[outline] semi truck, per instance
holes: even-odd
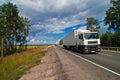
[[[63,41],[63,46],[66,50],[67,49],[80,52],[85,53],[96,53],[100,52],[100,40],[99,33],[97,32],[92,32],[89,30],[83,30],[77,29],[79,30],[75,30],[70,33],[62,39]]]

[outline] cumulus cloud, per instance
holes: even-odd
[[[67,18],[68,22],[71,21],[73,21],[77,19],[82,21],[83,18],[83,21],[86,17],[91,16],[98,16],[96,15],[101,14],[101,15],[97,17],[103,17],[104,13],[104,11],[107,7],[108,9],[109,4],[109,0],[91,0],[93,1],[89,0],[24,0],[26,1],[22,0],[12,0],[12,2],[18,5],[22,15],[26,15],[32,19],[34,22],[34,20],[47,21],[47,20],[52,18],[55,19],[53,18],[58,18],[57,20],[61,19],[59,18],[65,19],[63,18]]]
[[[33,43],[37,41],[35,39],[31,39],[31,40],[29,41]]]
[[[43,44],[49,44],[52,43],[48,41],[52,39],[53,38],[44,36],[38,38],[38,36],[35,37],[31,37],[27,43],[30,44],[38,44],[36,45]]]
[[[86,30],[87,26],[83,26],[78,29],[85,30]]]
[[[59,38],[58,40],[54,43],[59,44],[60,40]]]
[[[21,0],[12,0],[12,2],[18,5],[19,7],[20,5],[20,10],[22,10],[22,15],[26,15],[32,19],[42,20],[44,21],[44,20],[52,18],[50,17],[54,18],[52,17],[62,18],[69,17],[77,15],[81,15],[78,17],[85,16],[94,16],[99,15],[96,13],[103,14],[99,16],[102,17],[104,12],[102,11],[105,10],[109,5],[109,0],[91,0],[93,1],[89,0],[25,0],[27,1]],[[42,19],[39,19],[40,18]]]
[[[72,21],[69,22],[67,18],[60,19],[56,18],[52,18],[47,20],[43,23],[39,22],[38,23],[31,26],[31,32],[34,32],[32,33],[37,32],[41,32],[41,34],[48,33],[52,33],[56,34],[60,33],[64,33],[64,31],[62,31],[66,28],[70,28],[68,27],[75,26],[73,25],[79,23],[79,21],[77,20],[70,22]]]
[[[35,36],[31,36],[33,35],[29,36],[29,39],[27,43],[30,44],[49,44],[55,42],[53,40],[54,38],[49,36],[41,35],[40,33],[40,36],[38,32]]]
[[[46,40],[40,40],[32,39],[27,43],[30,44],[37,44],[35,45],[43,44],[47,44]]]
[[[24,16],[29,18],[31,22],[30,33],[31,36],[32,34],[32,38],[36,40],[41,40],[35,38],[38,37],[42,35],[49,34],[58,34],[65,33],[65,31],[64,30],[71,27],[73,30],[78,28],[72,27],[73,26],[77,24],[81,24],[86,23],[86,18],[89,17],[95,17],[95,19],[103,19],[105,16],[105,12],[110,6],[110,0],[24,0],[7,0],[10,1],[17,5],[20,11],[20,15]],[[85,29],[85,25],[84,24],[82,28],[81,26],[81,29]],[[52,36],[48,37],[51,38],[51,37]],[[30,40],[32,40],[31,37]],[[48,40],[47,38],[46,42]],[[1,0],[3,1],[5,0]],[[54,37],[53,39],[55,39]]]

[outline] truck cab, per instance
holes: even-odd
[[[83,31],[78,31],[76,37],[76,44],[78,47],[78,51],[86,53],[93,53],[100,52],[100,38],[98,32],[92,32],[88,30],[81,30]]]

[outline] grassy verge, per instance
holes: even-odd
[[[31,67],[36,65],[40,63],[41,57],[44,56],[46,51],[43,51],[44,48],[47,48],[43,46],[42,47],[31,49],[27,51],[23,51],[25,52],[15,54],[1,59],[0,62],[0,80],[16,80],[22,76],[20,75],[23,75],[26,71],[28,69]]]

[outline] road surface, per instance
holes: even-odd
[[[120,73],[120,53],[115,52],[101,51],[100,53],[96,54],[86,54],[86,55],[75,52],[72,52],[87,59],[98,64],[107,68],[118,73],[119,75]]]
[[[120,76],[117,75],[106,70],[88,62],[79,57],[80,56],[84,56],[82,57],[89,58],[91,60],[96,61],[96,63],[99,62],[103,64],[106,64],[106,62],[112,63],[113,64],[117,64],[115,63],[110,61],[110,62],[108,61],[112,59],[107,59],[105,58],[110,58],[107,56],[112,56],[110,55],[106,56],[104,55],[106,54],[101,53],[103,54],[90,54],[86,55],[77,53],[76,52],[72,52],[67,50],[65,50],[59,47],[54,46],[52,47],[51,47],[43,58],[41,62],[43,63],[30,69],[26,74],[22,76],[19,80],[120,80]],[[117,60],[119,60],[119,58],[115,58],[115,62]],[[100,55],[102,58],[101,58],[99,57]],[[115,67],[113,66],[115,69],[116,67],[115,65]],[[103,57],[101,56],[104,56],[106,57]],[[105,63],[102,62],[104,62],[104,61],[105,60]],[[117,68],[118,70],[120,69],[118,68]],[[102,59],[103,61],[101,61]],[[119,62],[118,64],[119,64],[120,64]],[[108,65],[110,65],[109,63]],[[118,65],[116,65],[118,66],[120,66]]]

